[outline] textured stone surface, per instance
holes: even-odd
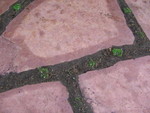
[[[23,71],[40,66],[45,65],[52,65],[58,63],[75,59],[95,52],[101,49],[109,47],[115,45],[132,44],[134,38],[131,32],[126,25],[124,17],[116,1],[108,0],[75,0],[69,1],[71,0],[37,0],[33,2],[20,14],[9,24],[6,30],[3,34],[3,36],[15,43],[21,48],[18,55],[14,61],[14,66],[16,66],[18,72]]]
[[[3,74],[11,72],[15,70],[15,67],[13,65],[13,61],[15,58],[17,54],[17,48],[14,43],[13,43],[6,39],[0,36],[0,74]]]
[[[79,81],[81,89],[87,99],[87,101],[91,104],[94,109],[94,113],[150,113],[150,76],[149,78],[150,70],[150,56],[146,56],[148,57],[139,58],[134,60],[123,61],[118,63],[111,67],[97,71],[94,71],[88,72],[79,76]]]
[[[127,3],[132,10],[136,18],[143,29],[147,35],[150,40],[150,29],[149,31],[150,27],[150,0],[126,0]]]
[[[11,5],[17,1],[18,0],[0,0],[0,14],[4,13],[5,11],[9,9],[10,5]]]
[[[15,89],[2,93],[0,93],[0,113],[73,113],[71,107],[68,102],[67,100],[68,96],[68,92],[67,92],[65,87],[59,82],[53,82],[49,83],[44,83],[36,85],[29,85],[19,88]]]

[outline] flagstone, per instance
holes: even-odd
[[[0,36],[0,74],[4,75],[6,73],[12,72],[16,70],[16,69],[13,65],[13,61],[15,58],[17,54],[17,50],[18,50],[14,43],[13,43],[10,41]]]
[[[111,67],[105,69],[88,72],[79,76],[79,82],[81,90],[85,97],[87,102],[93,107],[94,111],[94,113],[150,113],[150,80],[149,76],[150,70],[150,56],[146,56],[148,57],[138,58],[134,60],[123,61],[118,63]]]
[[[0,93],[0,113],[73,113],[73,112],[70,105],[67,100],[68,98],[68,92],[67,92],[65,87],[59,82],[48,82],[50,83],[45,83],[33,85],[27,85],[20,88],[18,88],[4,92],[5,93]]]
[[[14,66],[17,67],[17,72],[19,72],[45,65],[52,65],[63,62],[72,60],[90,54],[94,53],[101,49],[107,48],[113,45],[117,45],[132,44],[134,39],[132,33],[127,26],[123,15],[117,3],[117,0],[111,1],[113,0],[77,0],[79,1],[71,0],[73,1],[67,0],[37,0],[33,2],[8,25],[5,32],[3,34],[4,37],[10,40],[20,47],[20,50],[14,62]]]
[[[126,0],[127,3],[132,10],[132,11],[134,14],[137,20],[141,26],[148,37],[150,40],[150,30],[149,32],[150,26],[150,18],[149,20],[150,16],[150,6],[149,8],[150,4],[150,0]]]

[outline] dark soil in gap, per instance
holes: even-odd
[[[114,57],[110,49],[111,48],[104,49],[99,51],[95,53],[81,58],[66,62],[54,65],[47,66],[43,66],[43,68],[48,68],[49,72],[49,77],[45,78],[42,78],[38,68],[27,71],[19,73],[9,73],[3,76],[0,76],[0,92],[2,92],[19,87],[30,84],[35,84],[45,82],[56,81],[60,81],[67,87],[69,94],[69,99],[68,99],[71,105],[74,112],[75,113],[93,113],[93,111],[91,107],[85,100],[84,95],[83,96],[79,87],[78,80],[79,75],[87,72],[88,71],[97,70],[109,67],[120,61],[131,59],[133,59],[145,56],[150,55],[150,42],[145,34],[144,35],[141,39],[141,35],[137,34],[136,30],[137,31],[140,32],[144,32],[140,26],[132,13],[130,14],[125,14],[125,19],[126,17],[127,24],[133,33],[135,37],[135,41],[134,41],[133,45],[113,46],[112,49],[115,48],[120,48],[123,50],[123,54],[121,57],[115,56]],[[2,21],[0,21],[0,35],[4,31],[9,22],[20,12],[14,13],[13,11],[9,10],[8,11],[1,15]],[[128,7],[124,0],[118,0],[118,2],[122,10],[123,7]],[[91,59],[97,63],[94,67],[89,67],[88,63],[90,59]],[[28,4],[34,0],[26,0],[26,5],[24,5],[24,7]],[[15,16],[13,17],[9,15],[15,14]],[[5,18],[9,18],[7,19],[5,21]],[[22,1],[24,0],[19,0]]]
[[[144,32],[144,31],[141,27],[134,15],[133,12],[133,11],[130,13],[125,13],[123,9],[125,8],[129,8],[129,7],[125,1],[126,0],[117,0],[121,10],[122,10],[123,13],[126,20],[127,26],[129,27],[133,34],[135,38],[134,43],[134,45],[140,46],[144,46],[146,43],[150,44],[149,40],[145,33]],[[141,32],[142,34],[143,35],[140,34]]]
[[[0,78],[0,92],[2,92],[15,88],[23,86],[29,84],[35,84],[45,82],[56,81],[60,81],[67,87],[69,94],[69,101],[71,105],[74,112],[75,113],[92,113],[92,109],[89,104],[85,101],[84,94],[83,96],[79,87],[78,80],[78,75],[85,73],[88,71],[101,69],[109,67],[113,65],[119,61],[121,61],[129,59],[133,59],[144,56],[149,55],[150,55],[150,45],[140,48],[137,47],[139,46],[128,45],[124,45],[126,46],[117,47],[113,46],[112,48],[122,48],[124,52],[123,56],[121,57],[113,56],[110,50],[109,49],[105,49],[98,52],[94,54],[83,57],[79,59],[74,60],[69,62],[65,62],[60,64],[58,64],[51,66],[44,66],[44,68],[48,68],[49,70],[49,77],[44,79],[45,78],[41,78],[40,73],[38,70],[39,69],[35,69],[19,73],[10,73]],[[97,62],[97,64],[96,66],[91,68],[87,64],[90,58]]]

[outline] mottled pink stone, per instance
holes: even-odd
[[[82,92],[87,100],[88,103],[93,106],[94,112],[95,113],[112,113],[110,112],[119,113],[150,113],[150,61],[150,56],[146,56],[148,57],[138,58],[134,60],[123,61],[116,64],[115,65],[105,69],[95,71],[91,71],[86,73],[79,76],[79,82]]]
[[[110,47],[113,45],[117,45],[132,44],[134,37],[131,32],[127,26],[123,15],[117,3],[117,0],[56,0],[35,0],[8,25],[5,32],[3,34],[4,37],[13,42],[20,47],[19,52],[17,56],[14,60],[14,66],[17,67],[16,71],[19,72],[35,68],[39,66],[50,65],[72,60],[90,54],[97,52],[98,50]]]
[[[68,102],[68,92],[67,92],[65,87],[59,82],[48,82],[50,83],[45,83],[33,85],[29,85],[19,88],[14,89],[9,91],[3,92],[5,93],[0,93],[0,113],[73,113],[73,112],[69,103]]]

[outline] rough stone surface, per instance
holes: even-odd
[[[150,0],[126,0],[127,3],[132,10],[136,18],[143,29],[150,40],[150,29],[149,31],[150,27]]]
[[[40,66],[47,65],[51,65],[66,61],[72,60],[76,58],[79,58],[86,55],[91,54],[101,49],[111,47],[109,46],[115,45],[132,44],[134,37],[129,29],[126,25],[124,17],[117,3],[117,0],[100,0],[102,1],[96,0],[71,0],[73,1],[67,0],[37,0],[33,2],[20,14],[8,25],[6,30],[3,34],[3,36],[15,43],[21,48],[18,55],[14,61],[14,64],[17,68],[17,72],[23,71]]]
[[[36,85],[29,85],[19,88],[15,89],[2,93],[0,93],[0,113],[73,113],[72,109],[67,100],[68,96],[68,92],[67,92],[65,87],[59,82],[52,82],[50,83],[44,83]]]
[[[14,43],[13,43],[6,39],[0,36],[0,74],[3,74],[15,71],[15,67],[13,65],[13,61],[15,58],[17,54],[17,48]]]
[[[150,81],[149,77],[150,69],[150,56],[145,57],[132,60],[124,61],[120,62],[109,68],[100,70],[88,72],[79,76],[79,81],[80,87],[82,91],[87,99],[87,102],[91,104],[94,109],[94,113],[150,113]]]
[[[4,13],[5,11],[9,9],[10,5],[11,5],[17,1],[18,0],[0,0],[0,14]]]

